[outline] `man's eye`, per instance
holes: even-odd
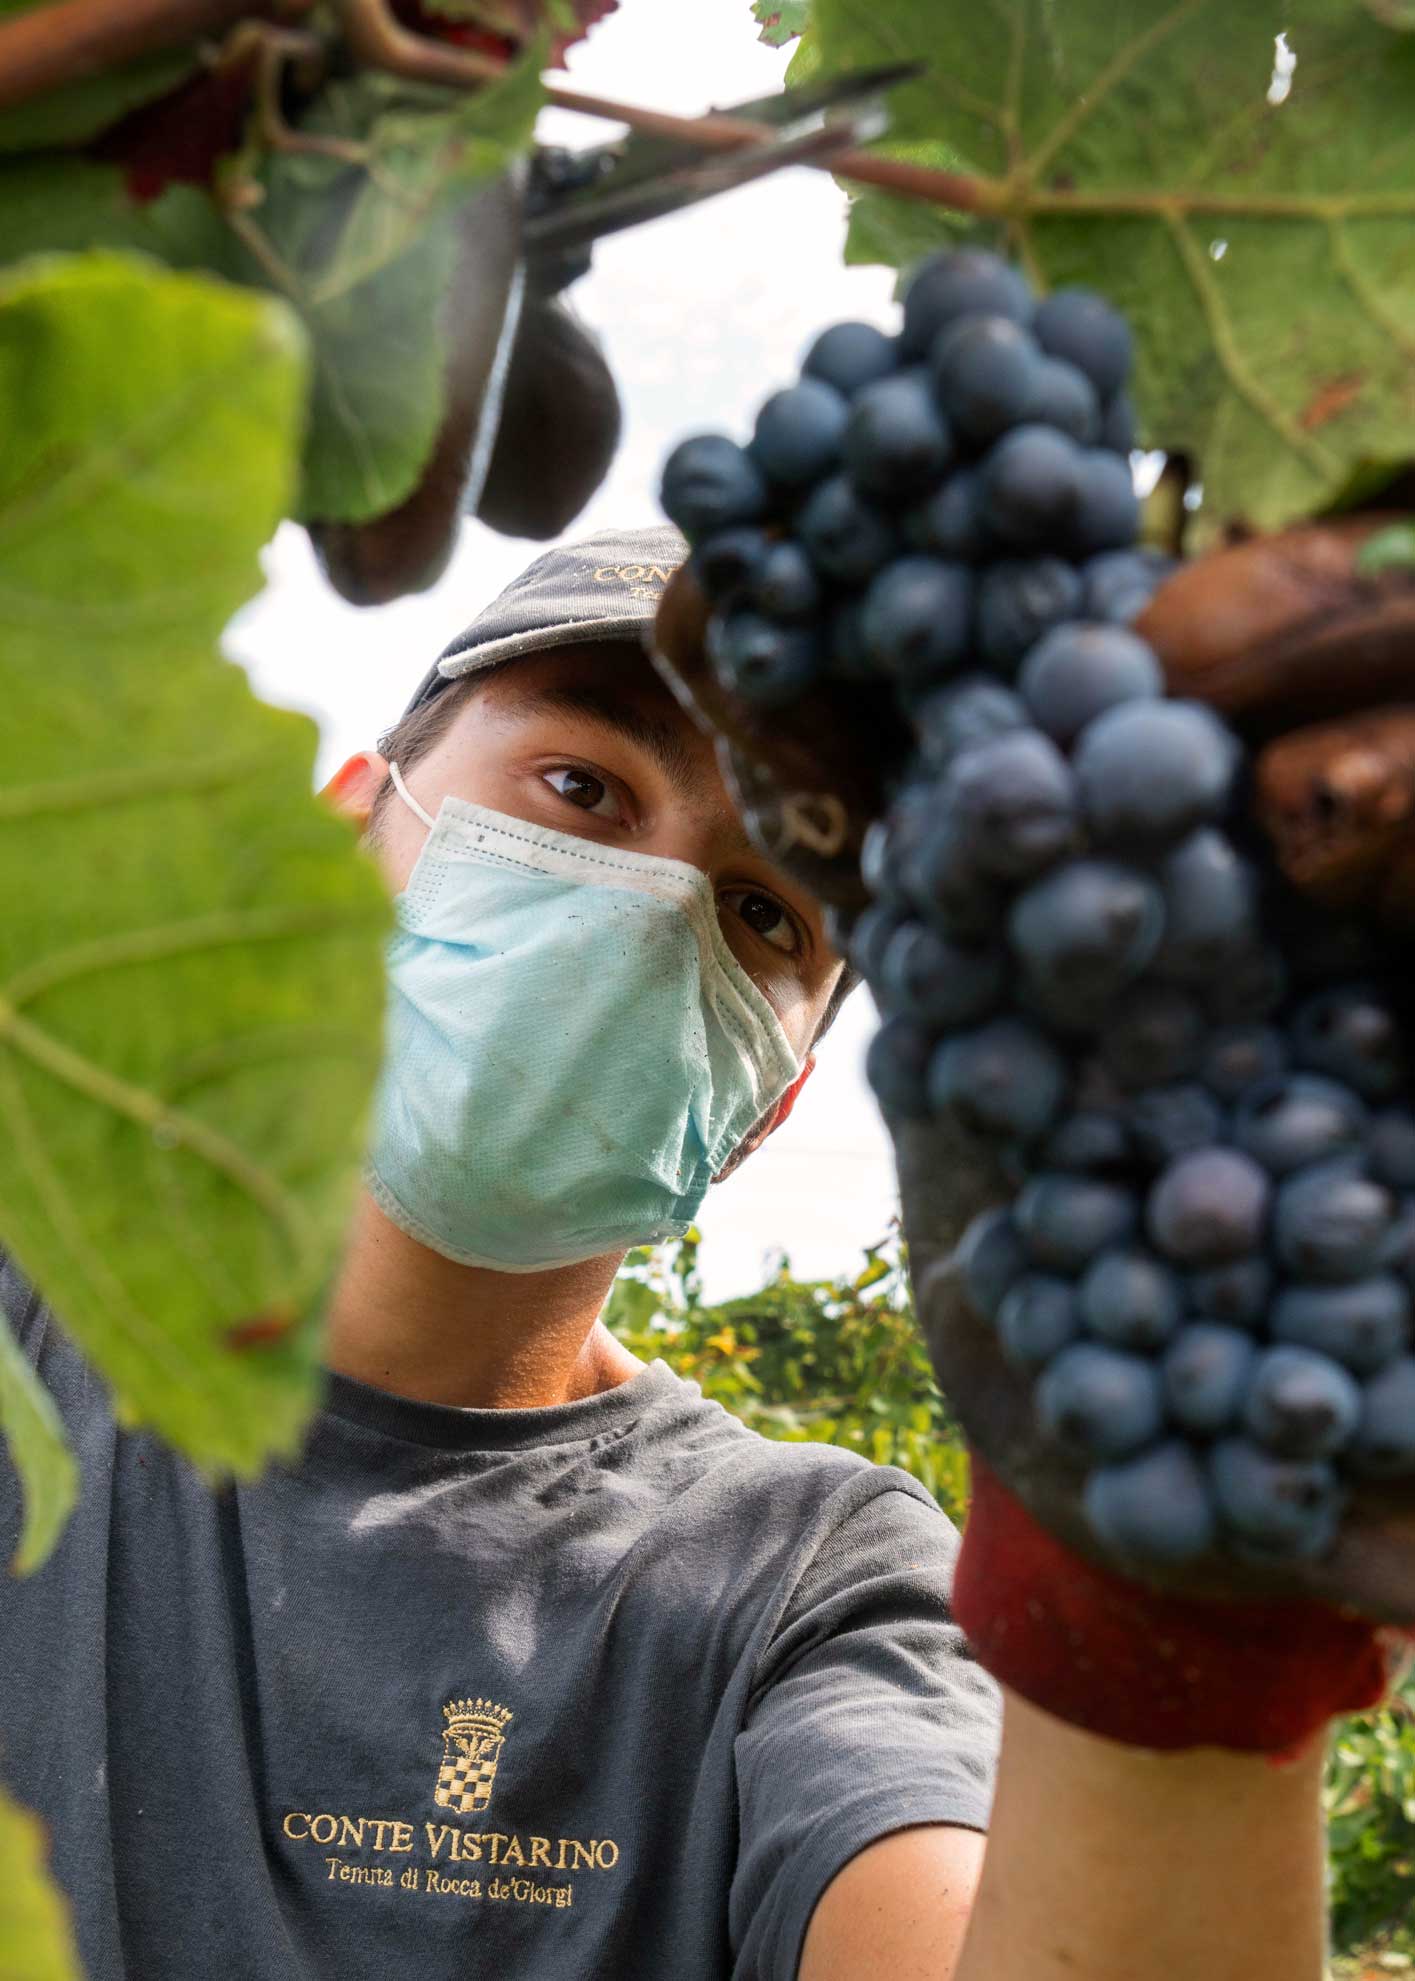
[[[740,890],[725,897],[749,928],[768,942],[788,953],[797,953],[802,945],[794,922],[782,905],[769,895],[753,890]]]
[[[620,811],[614,793],[603,780],[586,770],[573,766],[562,766],[543,773],[546,780],[566,801],[585,811],[604,817],[617,818]]]

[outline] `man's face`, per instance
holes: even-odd
[[[752,847],[729,800],[710,742],[673,697],[646,658],[627,648],[611,652],[574,647],[526,658],[489,676],[404,778],[410,791],[434,817],[446,794],[610,846],[683,861],[701,870],[713,883],[723,932],[737,961],[771,1004],[799,1059],[806,1055],[843,965],[827,943],[818,907],[811,896]],[[404,888],[427,835],[417,815],[395,799],[381,808],[376,843],[377,856],[394,890]],[[355,812],[383,779],[383,759],[370,756],[362,795],[340,777],[339,796]]]

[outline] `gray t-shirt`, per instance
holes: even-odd
[[[765,1441],[657,1360],[615,1390],[562,1406],[504,1411],[430,1407],[335,1377],[299,1462],[214,1494],[155,1439],[117,1429],[105,1393],[14,1270],[0,1264],[0,1300],[60,1405],[83,1470],[82,1500],[50,1564],[0,1597],[0,1780],[47,1820],[90,1981],[433,1981],[485,1976],[500,1981],[792,1981],[812,1907],[837,1871],[869,1841],[911,1823],[987,1827],[1000,1722],[996,1685],[970,1658],[948,1609],[956,1531],[916,1481],[836,1448]],[[0,1551],[13,1549],[19,1502],[9,1462],[0,1462]]]

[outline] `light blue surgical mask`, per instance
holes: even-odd
[[[795,1055],[767,1001],[730,953],[707,876],[687,863],[617,849],[447,796],[434,820],[389,767],[398,793],[431,830],[396,907],[399,926],[388,947],[390,995],[386,1053],[365,1180],[381,1210],[412,1237],[453,1261],[510,1272],[541,1270],[679,1236],[692,1224],[713,1175],[800,1071]]]

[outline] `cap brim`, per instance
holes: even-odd
[[[565,622],[510,635],[440,657],[424,677],[404,711],[404,719],[435,696],[451,682],[499,663],[566,646],[618,641],[639,646],[653,622],[653,613]]]

